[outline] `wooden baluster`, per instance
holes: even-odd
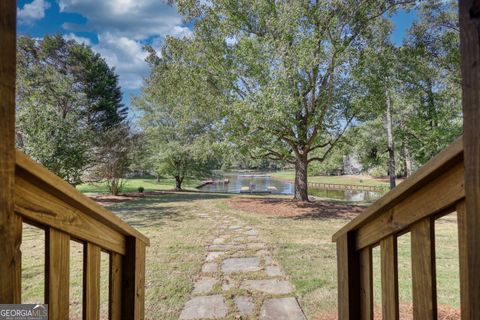
[[[357,319],[360,311],[360,278],[359,274],[360,270],[360,265],[358,255],[355,250],[354,236],[349,233],[345,233],[337,239],[337,248],[338,290],[338,315],[340,320],[353,319]]]
[[[98,320],[100,315],[100,261],[101,251],[100,247],[91,243],[87,243],[85,246],[84,255],[84,286],[83,295],[84,293],[83,302],[83,315],[85,320]]]
[[[0,53],[0,137],[1,141],[0,146],[0,304],[21,303],[21,254],[20,249],[22,233],[22,220],[14,211],[15,158],[15,80],[16,74],[15,70],[16,62],[16,0],[1,0],[0,5],[0,42],[1,46]]]
[[[132,320],[130,319],[139,320],[144,319],[145,274],[145,243],[137,238],[127,237],[126,254],[123,258],[122,277],[123,286],[122,297],[122,318],[125,319]]]
[[[361,299],[360,303],[361,319],[366,320],[372,320],[374,315],[373,304],[373,279],[372,256],[372,251],[371,247],[367,247],[360,251],[360,287]]]
[[[383,320],[399,320],[399,309],[398,286],[398,275],[397,252],[396,236],[392,235],[385,238],[380,242],[381,250],[381,268],[382,302]]]
[[[109,320],[121,320],[122,292],[122,256],[119,254],[111,252],[110,255],[110,261],[109,284]]]
[[[45,293],[45,299],[49,306],[48,310],[50,319],[69,319],[69,296],[70,264],[70,236],[67,234],[52,228],[47,229],[46,262],[46,271],[45,276],[46,280]]]
[[[412,267],[413,312],[415,319],[424,320],[431,319],[437,319],[436,277],[435,270],[435,249],[434,226],[434,221],[429,217],[418,222],[411,227],[411,245]]]

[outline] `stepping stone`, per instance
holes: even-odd
[[[247,240],[250,242],[257,242],[261,239],[257,236],[247,236]]]
[[[225,273],[249,272],[251,272],[262,270],[259,265],[260,261],[259,257],[245,257],[243,258],[232,258],[224,260],[222,266],[222,271]]]
[[[233,230],[237,230],[241,229],[241,226],[237,225],[233,225],[235,226],[230,226],[229,229]]]
[[[206,294],[212,291],[213,287],[217,282],[217,280],[213,278],[205,277],[203,277],[194,283],[194,289],[192,293],[195,294]]]
[[[248,236],[257,236],[258,234],[259,233],[255,230],[252,229],[244,233]]]
[[[226,253],[224,252],[210,252],[207,254],[206,261],[213,261],[217,258],[220,257]]]
[[[208,250],[221,250],[221,251],[230,249],[231,247],[232,249],[232,245],[226,244],[213,244],[208,246]]]
[[[212,273],[217,272],[218,267],[217,263],[205,263],[202,267],[202,272],[207,273]]]
[[[244,237],[235,237],[233,240],[233,242],[240,242],[244,240]]]
[[[225,240],[224,238],[217,238],[213,240],[213,244],[223,244]]]
[[[262,249],[266,247],[266,244],[264,243],[248,243],[247,246],[248,249]]]
[[[287,281],[283,280],[267,279],[269,280],[246,280],[241,283],[241,288],[253,290],[269,294],[287,294],[292,292],[293,288],[291,284]]]
[[[247,296],[235,296],[234,299],[235,304],[241,316],[248,316],[253,314],[255,307],[255,306],[252,301],[252,298]]]
[[[274,261],[272,257],[268,255],[265,255],[264,257],[265,265],[270,265],[274,264]]]
[[[260,320],[306,320],[306,318],[298,303],[296,299],[292,297],[286,297],[288,298],[271,299],[267,300],[262,307],[260,314]]]
[[[265,269],[265,271],[269,277],[274,277],[281,276],[283,275],[279,267],[277,266],[267,266]]]
[[[211,296],[204,296],[194,297],[185,304],[184,308],[181,313],[180,318],[181,320],[200,319],[211,319],[222,318],[226,316],[228,312],[227,306],[222,295],[213,295]]]

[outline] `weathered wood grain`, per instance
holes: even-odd
[[[110,261],[109,284],[109,320],[121,320],[122,304],[122,256],[115,253],[110,253]]]
[[[135,238],[132,237],[127,239],[127,250],[126,255],[123,259],[123,263],[122,268],[123,272],[122,279],[123,284],[122,299],[122,319],[144,319],[144,308],[145,286],[145,257],[146,253],[145,243]]]
[[[383,211],[381,215],[371,221],[358,230],[357,239],[357,250],[375,244],[381,239],[391,234],[399,233],[407,229],[414,223],[428,216],[441,212],[452,206],[452,213],[456,203],[464,198],[465,193],[464,188],[464,169],[461,162],[440,175],[423,188],[405,198],[390,209]]]
[[[62,319],[69,320],[69,304],[70,256],[70,236],[67,234],[50,227],[47,232],[46,261],[46,302],[49,306],[48,310],[50,319]]]
[[[361,319],[366,320],[373,320],[374,313],[373,294],[373,279],[372,256],[372,250],[370,246],[359,251],[360,257],[360,315]]]
[[[84,285],[83,296],[83,316],[85,320],[98,320],[100,316],[100,292],[101,256],[101,250],[99,246],[89,243],[85,244],[84,257]]]
[[[381,276],[382,298],[382,312],[384,320],[399,320],[399,307],[398,284],[397,240],[396,242],[396,236],[392,235],[385,238],[380,242],[381,250]]]
[[[20,250],[22,226],[21,219],[14,211],[15,150],[15,79],[16,73],[15,69],[16,63],[16,0],[1,0],[0,5],[0,304],[20,303],[21,297],[21,255]]]
[[[434,221],[430,216],[416,223],[411,228],[411,245],[412,267],[413,310],[414,318],[418,319],[433,320],[437,318],[436,274],[435,271],[435,248]]]
[[[358,256],[355,250],[354,243],[354,237],[347,233],[340,237],[337,242],[337,268],[338,272],[337,276],[338,282],[338,315],[339,319],[357,319],[360,312],[360,303],[359,299],[360,293],[360,279],[359,275],[360,269]]]
[[[464,119],[464,133],[465,189],[466,195],[464,213],[462,219],[460,241],[461,251],[461,280],[462,319],[480,319],[480,206],[480,82],[480,0],[460,0],[460,37],[462,84],[462,100]]]
[[[69,234],[74,238],[90,242],[98,245],[107,250],[125,254],[125,236],[99,221],[73,207],[45,190],[38,187],[30,181],[25,180],[22,176],[18,176],[16,180],[15,199],[16,204],[15,209],[22,216],[45,226],[53,227]]]

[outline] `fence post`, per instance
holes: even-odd
[[[15,147],[15,101],[16,35],[16,0],[1,0],[0,5],[0,42],[1,46],[0,53],[0,304],[20,303],[21,297],[21,254],[20,250],[22,226],[20,217],[14,211]]]
[[[465,212],[461,221],[459,238],[461,239],[461,246],[460,251],[465,253],[461,256],[460,262],[462,319],[480,319],[480,262],[480,127],[477,123],[480,119],[480,30],[480,0],[460,0],[460,37],[462,80],[462,101],[464,117],[464,153],[465,175]]]

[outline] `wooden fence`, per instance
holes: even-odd
[[[397,256],[397,237],[407,232],[411,233],[412,264],[413,290],[413,310],[415,319],[436,319],[437,314],[436,303],[436,294],[434,220],[457,210],[459,225],[459,236],[462,242],[465,221],[464,217],[465,205],[463,142],[459,139],[396,188],[390,192],[337,232],[332,238],[337,244],[339,299],[339,319],[373,319],[372,247],[380,246],[381,256],[381,269],[382,313],[384,319],[399,319],[399,311]],[[465,267],[465,251],[460,245],[460,262],[461,268]]]
[[[323,183],[317,183],[309,182],[308,184],[310,187],[322,189],[335,190],[348,190],[365,191],[384,192],[388,190],[388,186],[380,186],[358,185],[343,184]]]

